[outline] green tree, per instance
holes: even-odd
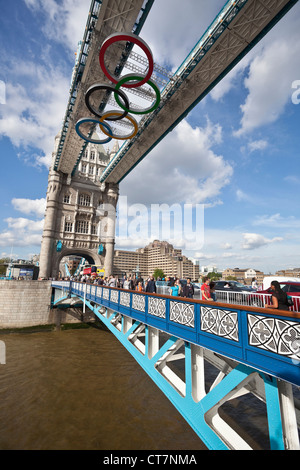
[[[221,273],[213,272],[209,272],[207,275],[208,278],[212,280],[217,280],[221,278],[222,278],[222,274]]]
[[[158,268],[157,267],[154,271],[153,275],[156,280],[158,279],[156,278],[160,278],[162,279],[166,276],[165,275],[162,269]]]
[[[3,258],[1,259],[0,260],[0,276],[4,276],[6,275],[7,265],[4,265],[4,263],[7,263],[11,260],[8,258]]]

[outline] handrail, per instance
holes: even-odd
[[[244,364],[254,369],[294,384],[300,387],[300,312],[294,312],[231,304],[166,295],[129,290],[120,288],[72,281],[53,282],[52,287],[67,290],[69,297],[77,297],[83,299],[83,304],[93,309],[94,313],[101,319],[106,311],[114,318],[117,313],[121,320],[120,329],[123,324],[123,316],[135,321],[135,325],[144,324],[187,342],[195,344],[221,355]]]
[[[208,301],[203,299],[187,298],[179,296],[173,296],[165,294],[151,293],[143,291],[142,292],[134,290],[95,284],[87,283],[79,281],[52,281],[53,283],[62,282],[67,283],[71,282],[73,283],[75,282],[84,285],[99,287],[120,291],[122,291],[136,294],[141,295],[153,296],[172,300],[176,299],[181,301],[185,301],[189,303],[202,304],[209,306],[214,306],[223,308],[236,309],[254,312],[259,313],[264,313],[269,315],[284,316],[300,320],[300,312],[296,312],[274,309],[270,308],[266,309],[262,307],[256,307],[231,303],[220,302],[216,301]]]

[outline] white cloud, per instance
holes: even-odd
[[[251,153],[255,151],[260,151],[265,150],[268,146],[269,145],[267,141],[262,139],[258,140],[252,141],[248,143],[248,148],[250,152]]]
[[[292,88],[293,81],[300,76],[300,64],[298,59],[300,54],[299,29],[300,10],[297,4],[289,13],[269,34],[264,40],[260,46],[255,48],[256,54],[250,65],[249,73],[245,80],[244,84],[248,91],[247,97],[244,103],[240,107],[242,112],[242,116],[240,129],[235,131],[235,136],[240,136],[259,128],[264,125],[275,122],[282,114],[287,104],[291,102]]]
[[[203,0],[190,0],[183,2],[180,0],[164,0],[159,2],[154,2],[146,22],[141,32],[141,36],[151,47],[155,61],[160,64],[169,64],[175,71],[198,41],[224,5],[224,0],[218,0],[211,1]]]
[[[294,184],[299,185],[300,183],[300,178],[298,176],[294,175],[289,175],[284,178],[284,181],[288,181],[286,182]]]
[[[16,59],[11,59],[8,66],[10,77],[6,85],[6,105],[0,108],[0,135],[8,137],[15,146],[22,149],[21,157],[29,147],[40,149],[41,155],[34,155],[34,164],[41,165],[46,165],[47,169],[51,163],[51,157],[54,144],[54,138],[60,128],[65,109],[67,102],[69,86],[69,79],[65,78],[60,70],[35,64],[25,63],[30,71],[30,80],[26,87],[20,84],[24,79],[23,71],[25,64],[21,61],[17,63]],[[28,78],[28,71],[26,81]]]
[[[36,217],[40,217],[44,216],[46,205],[46,199],[44,198],[32,200],[32,199],[13,198],[11,202],[15,210],[19,211],[25,214],[32,214],[38,216]]]
[[[223,243],[222,245],[221,243],[221,248],[226,250],[230,250],[232,249],[232,245],[229,243]]]
[[[14,218],[10,217],[3,220],[8,223],[8,227],[9,229],[18,230],[19,232],[25,230],[29,232],[40,232],[43,230],[44,220],[34,221],[29,219],[23,218]]]
[[[120,193],[127,195],[129,202],[138,202],[146,204],[157,203],[179,203],[183,202],[202,203],[217,202],[222,190],[230,181],[233,171],[231,165],[224,160],[223,156],[215,154],[212,148],[215,143],[219,143],[222,135],[220,125],[213,125],[208,121],[205,128],[192,128],[186,121],[182,121],[132,172],[120,186]]]
[[[281,216],[279,212],[270,216],[267,215],[259,216],[253,221],[253,225],[258,226],[263,226],[281,228],[285,228],[289,229],[296,228],[300,228],[300,220],[293,216],[285,217]]]
[[[256,249],[269,244],[281,241],[284,239],[280,237],[274,237],[273,239],[269,239],[259,234],[253,233],[244,233],[243,235],[244,241],[242,245],[242,249],[247,250],[251,250]]]
[[[89,9],[91,3],[90,0],[65,0],[59,3],[53,0],[25,0],[26,5],[33,11],[45,13],[45,23],[42,29],[49,39],[57,41],[67,45],[74,53],[77,47],[77,42],[82,39],[88,15]]]
[[[41,242],[41,234],[34,234],[30,232],[20,231],[22,232],[10,231],[5,231],[0,234],[0,246],[6,247],[11,246],[15,247],[17,246],[21,247],[36,246],[40,246]]]

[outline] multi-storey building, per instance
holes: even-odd
[[[144,248],[140,248],[135,251],[116,250],[114,256],[114,274],[120,277],[125,274],[131,274],[139,270],[140,274],[145,278],[153,273],[158,268],[162,270],[166,276],[173,277],[185,278],[189,277],[194,280],[199,280],[199,266],[195,264],[185,256],[183,255],[181,250],[175,248],[169,243],[166,241],[155,240]]]
[[[228,279],[228,277],[234,277],[239,281],[246,284],[251,284],[252,278],[256,278],[258,285],[262,284],[264,276],[265,276],[263,272],[250,268],[246,269],[234,268],[228,268],[223,271],[222,275],[223,279]]]

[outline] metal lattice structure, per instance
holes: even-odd
[[[244,431],[225,421],[219,410],[224,404],[241,397],[254,397],[265,406],[269,446],[270,450],[299,450],[300,403],[299,398],[300,372],[300,315],[294,312],[266,311],[260,308],[209,302],[162,295],[143,293],[77,282],[53,282],[53,306],[64,308],[81,305],[84,313],[87,307],[99,318],[136,360],[182,415],[210,450],[248,450],[256,448]],[[213,380],[207,374],[207,363],[218,372]],[[183,368],[175,367],[181,360],[184,364]],[[298,390],[298,398],[294,396]],[[262,413],[260,405],[258,413]]]
[[[159,85],[163,86],[160,106],[141,120],[137,135],[124,143],[120,150],[102,174],[100,181],[105,182],[119,183],[211,90],[262,38],[299,0],[228,0],[219,14],[172,77],[156,64],[156,79],[162,74]],[[61,136],[55,159],[54,169],[70,175],[74,172],[81,158],[87,144],[75,132],[75,122],[85,116],[89,116],[84,101],[84,94],[92,83],[105,81],[105,77],[99,66],[98,56],[100,46],[105,38],[115,32],[131,32],[138,35],[154,1],[130,0],[132,1],[100,0],[92,0],[90,11],[84,36],[75,70]],[[111,68],[115,70],[115,75],[119,77],[125,65],[131,70],[137,70],[137,63],[145,64],[127,44],[125,49],[116,49],[109,58]],[[107,105],[110,95],[101,104],[102,110]],[[130,59],[136,60],[134,65]]]

